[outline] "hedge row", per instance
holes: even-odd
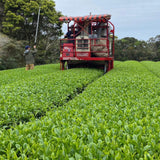
[[[141,64],[144,65],[147,69],[160,78],[160,62],[146,61],[142,61]]]
[[[28,78],[34,77],[40,75],[50,73],[57,71],[59,71],[59,64],[51,64],[47,65],[35,66],[35,69],[33,70],[25,71],[25,68],[21,68],[6,70],[0,71],[0,86],[3,85],[4,85],[16,82],[16,81],[20,81],[25,80]]]
[[[55,72],[47,74],[44,74],[40,76],[33,76],[24,80],[15,82],[8,85],[4,85],[0,87],[0,127],[4,127],[7,128],[21,122],[25,122],[29,121],[33,118],[38,118],[46,114],[47,111],[61,105],[65,104],[67,101],[75,96],[84,89],[83,88],[103,74],[100,70],[82,69],[73,69],[71,70],[63,71],[55,70]]]

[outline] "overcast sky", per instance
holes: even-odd
[[[112,16],[110,21],[115,25],[115,35],[119,37],[117,38],[120,39],[126,37],[133,37],[139,40],[143,40],[147,41],[149,38],[154,37],[157,35],[160,35],[160,0],[54,0],[56,4],[56,9],[57,11],[61,11],[63,15],[68,16],[82,16],[89,15],[91,11],[91,15],[98,14],[111,14],[111,17]],[[63,26],[63,31],[66,32],[66,31]]]

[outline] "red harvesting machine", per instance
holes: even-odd
[[[75,67],[94,67],[101,68],[104,70],[104,74],[105,73],[113,68],[114,56],[114,31],[115,29],[113,24],[109,21],[111,17],[111,15],[106,14],[102,15],[90,15],[82,17],[60,17],[59,20],[67,23],[68,31],[64,38],[60,40],[60,68],[61,70],[68,69]]]

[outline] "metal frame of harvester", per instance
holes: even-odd
[[[100,68],[103,68],[105,73],[113,68],[114,58],[114,32],[115,28],[113,24],[109,21],[111,17],[111,15],[106,14],[104,15],[90,15],[82,17],[60,17],[59,19],[60,21],[67,22],[68,31],[72,29],[71,28],[72,26],[73,35],[72,39],[67,39],[65,38],[60,40],[60,69],[62,70],[71,68],[76,66],[80,66],[76,64],[84,64],[82,65],[81,66],[86,66],[90,65],[90,64]]]

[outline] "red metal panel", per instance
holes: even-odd
[[[62,55],[64,57],[73,57],[73,52],[66,52],[64,51]]]
[[[65,43],[64,42],[63,47],[62,57],[73,57],[74,56],[73,53],[73,44],[71,43]]]
[[[60,60],[80,60],[93,61],[112,61],[115,59],[112,57],[60,57]]]
[[[89,57],[90,54],[87,52],[83,52],[85,53],[81,52],[82,53],[77,52],[77,57]]]

